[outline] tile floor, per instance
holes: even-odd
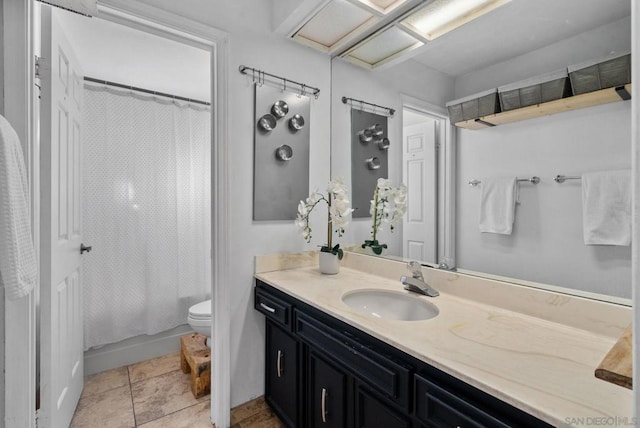
[[[190,375],[182,373],[180,369],[180,353],[173,353],[136,364],[111,370],[90,376],[85,381],[84,390],[72,421],[71,428],[130,428],[134,427],[153,428],[212,428],[209,418],[210,396],[194,399],[190,389]],[[262,397],[231,410],[232,428],[279,428],[283,425],[273,414]]]

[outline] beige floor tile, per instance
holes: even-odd
[[[169,415],[142,425],[138,425],[142,428],[212,428],[213,426],[210,420],[210,408],[211,402],[208,400],[176,412]]]
[[[284,426],[281,422],[269,408],[267,408],[237,423],[238,428],[281,428]]]
[[[128,367],[131,384],[180,369],[180,352],[169,354],[141,362]]]
[[[263,412],[268,412],[269,410],[268,406],[265,401],[263,396],[258,398],[247,403],[245,403],[231,410],[231,424],[233,425],[242,421],[258,413]]]
[[[102,392],[90,395],[81,399],[76,409],[70,428],[130,428],[135,426],[130,387],[128,385]]]
[[[85,379],[82,397],[85,397],[94,394],[129,385],[129,378],[126,366],[114,369],[89,376]]]
[[[132,391],[136,423],[140,425],[162,417],[204,401],[209,400],[209,396],[196,400],[193,396],[190,389],[190,375],[178,370],[173,372],[168,373],[132,384]]]

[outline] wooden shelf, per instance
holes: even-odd
[[[499,113],[485,116],[481,118],[458,122],[455,126],[466,129],[475,130],[521,121],[538,117],[579,109],[624,100],[615,88],[608,88],[602,90],[578,95],[522,108]],[[631,84],[627,84],[624,89],[631,95]]]

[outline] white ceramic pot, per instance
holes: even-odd
[[[320,251],[319,254],[319,268],[322,274],[327,274],[331,274],[330,275],[338,273],[340,268],[340,261],[337,255],[328,252],[324,252]]]

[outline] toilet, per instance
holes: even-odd
[[[210,349],[211,345],[210,340],[212,322],[211,311],[212,300],[207,300],[202,302],[201,302],[194,305],[189,308],[188,319],[188,323],[195,332],[207,337],[206,344]]]

